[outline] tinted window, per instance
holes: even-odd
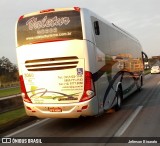
[[[57,12],[45,13],[31,16],[20,19],[17,25],[17,38],[18,46],[19,46],[32,43],[44,42],[61,40],[70,39],[83,39],[82,33],[82,29],[80,16],[80,12],[74,11],[59,11],[61,12]]]

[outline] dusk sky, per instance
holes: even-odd
[[[97,1],[89,0],[33,0],[19,0],[21,1],[15,0],[0,0],[0,26],[1,30],[0,43],[0,58],[4,56],[10,59],[10,62],[17,63],[16,57],[15,34],[15,28],[16,22],[21,15],[41,10],[53,8],[73,7],[75,6],[87,8],[91,10],[110,22],[111,22],[122,28],[130,33],[136,37],[140,42],[143,48],[144,52],[146,52],[149,57],[154,56],[160,55],[160,0],[95,0]]]

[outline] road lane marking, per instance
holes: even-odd
[[[29,129],[33,127],[43,123],[49,120],[48,118],[46,119],[44,119],[33,124],[24,128],[14,132],[3,137],[12,137],[16,135]]]
[[[120,137],[126,130],[132,122],[136,117],[143,107],[144,106],[138,106],[136,109],[129,117],[118,130],[114,135],[114,137]]]

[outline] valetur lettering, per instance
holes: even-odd
[[[56,16],[52,18],[48,18],[46,15],[43,19],[39,20],[36,19],[38,18],[33,17],[29,19],[26,23],[27,27],[28,25],[29,30],[39,29],[44,28],[60,26],[64,25],[68,25],[70,22],[70,18],[68,17],[61,17],[59,18]]]

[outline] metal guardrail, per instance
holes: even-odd
[[[19,86],[15,86],[5,87],[1,87],[0,85],[0,90],[2,90],[14,88],[21,87]]]
[[[5,97],[1,97],[0,100],[0,101],[3,100],[4,100],[17,97],[21,96],[21,94],[15,94],[17,95],[13,95]]]
[[[23,101],[21,97],[21,94],[16,94],[18,95],[7,96],[9,97],[4,97],[0,98],[0,114],[6,112],[13,110],[18,108],[23,107]]]

